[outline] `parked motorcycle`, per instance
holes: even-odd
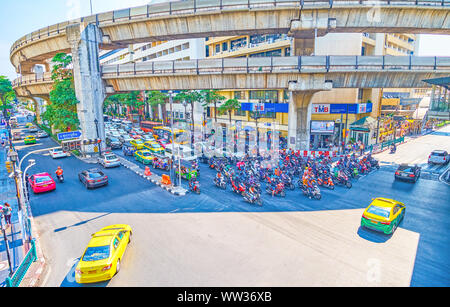
[[[194,181],[191,185],[191,183],[189,183],[189,191],[194,192],[199,195],[201,193],[200,189],[200,185],[198,181]]]
[[[311,199],[313,198],[317,200],[320,200],[321,198],[321,192],[317,185],[314,185],[312,189],[308,189],[308,187],[304,185],[303,184],[301,188],[304,195]]]
[[[246,192],[244,192],[243,195],[244,200],[250,203],[251,204],[255,204],[259,206],[261,206],[263,205],[262,201],[260,197],[260,194],[253,194]]]
[[[219,180],[216,178],[214,178],[214,182],[216,186],[224,190],[228,189],[227,188],[227,183],[223,177],[221,178],[223,179]]]
[[[280,183],[275,186],[273,185],[268,185],[266,188],[266,192],[271,195],[274,196],[278,196],[285,197],[286,195],[284,188],[284,184],[282,183]]]
[[[58,179],[59,183],[64,183],[64,175],[62,174],[60,175],[56,175],[57,179]]]

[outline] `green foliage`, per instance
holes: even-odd
[[[239,110],[241,107],[241,106],[240,102],[236,99],[232,98],[234,99],[229,99],[223,104],[218,108],[219,114],[223,115],[224,114],[228,113],[230,122],[231,125],[231,116],[233,111],[235,110]]]
[[[215,121],[217,121],[217,103],[218,103],[226,99],[226,98],[218,93],[218,90],[203,90],[199,93],[201,93],[203,102],[202,106],[205,107],[209,107],[212,103],[214,106],[214,113]]]
[[[76,97],[74,86],[73,75],[72,70],[68,67],[72,62],[72,57],[64,53],[58,53],[52,60],[55,64],[52,71],[53,89],[50,93],[50,98],[51,104],[47,106],[46,111],[42,114],[42,118],[48,121],[51,126],[58,130],[64,131],[71,130],[77,130],[79,126],[79,121],[77,113],[77,105],[79,102]]]
[[[4,76],[0,76],[0,111],[1,109],[4,113],[8,109],[12,109],[12,103],[16,97],[15,91],[13,90],[11,82],[8,78]]]

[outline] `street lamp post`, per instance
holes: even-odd
[[[172,183],[174,184],[175,180],[174,165],[175,160],[174,149],[174,137],[173,118],[173,91],[169,91],[170,112],[170,116],[171,132],[171,141],[172,155],[172,159],[170,175]]]
[[[96,128],[97,138],[100,139],[98,127],[98,123],[99,123],[97,119],[95,119],[94,122],[96,126]],[[101,147],[102,145],[100,141],[99,146],[99,152],[100,156],[102,155],[102,151]]]
[[[3,224],[2,217],[0,214],[0,226],[2,230],[4,240],[5,244],[5,248],[7,256],[7,259],[9,267],[9,276],[12,276],[13,274],[13,269],[12,269],[10,253],[9,248],[9,243],[7,237],[5,228]]]

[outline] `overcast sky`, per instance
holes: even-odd
[[[12,45],[16,40],[25,35],[44,27],[68,20],[84,16],[90,15],[90,0],[21,0],[9,1],[3,0],[0,20],[0,27],[1,31],[0,40],[0,75],[5,75],[12,80],[17,76],[14,69],[9,60],[10,50]],[[427,56],[450,56],[450,35],[446,36],[436,35],[422,35],[420,40],[419,51],[418,55]],[[164,2],[168,0],[92,0],[94,13],[99,13],[119,9],[142,5],[149,3]]]

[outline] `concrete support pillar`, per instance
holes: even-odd
[[[310,133],[311,111],[311,101],[314,94],[320,91],[328,91],[332,89],[332,83],[325,80],[325,75],[317,75],[315,76],[311,76],[305,77],[305,80],[299,80],[296,82],[289,83],[289,89],[290,95],[288,119],[288,148],[296,150],[309,150],[310,146]]]
[[[41,113],[41,107],[39,101],[35,97],[31,97],[29,98],[33,101],[34,105],[36,120],[36,121],[38,124],[42,124]]]
[[[103,103],[106,96],[106,90],[103,81],[101,77],[100,66],[98,57],[99,53],[99,44],[102,40],[101,32],[95,24],[88,24],[82,23],[67,26],[66,31],[68,40],[71,46],[73,61],[73,71],[76,96],[79,101],[77,107],[77,111],[83,140],[92,140],[98,138],[102,140],[101,146],[102,152],[106,149],[103,114]],[[93,154],[97,152],[95,145],[87,145],[82,148],[83,154]],[[94,123],[98,121],[97,125]]]
[[[309,129],[311,118],[311,106],[310,102],[315,92],[311,91],[304,91],[302,92],[290,92],[289,110],[288,119],[288,147],[295,150],[309,150],[310,146],[310,133]]]

